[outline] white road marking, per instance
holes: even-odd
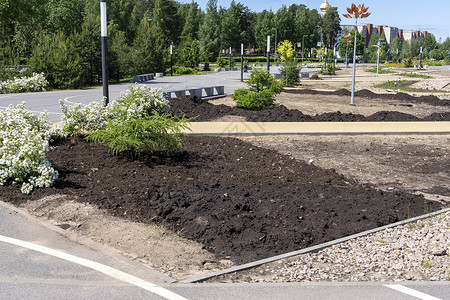
[[[395,290],[408,295],[421,299],[426,300],[442,300],[439,298],[437,298],[424,293],[407,287],[397,284],[387,284],[389,285],[384,285],[384,286]]]
[[[181,296],[159,286],[136,277],[113,268],[90,260],[85,259],[56,250],[35,244],[28,242],[0,235],[0,241],[39,252],[45,254],[52,256],[77,264],[87,267],[119,280],[136,286],[171,300],[188,300]]]

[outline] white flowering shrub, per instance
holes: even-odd
[[[52,167],[46,156],[49,150],[49,144],[51,124],[48,121],[48,117],[45,112],[39,116],[34,115],[31,111],[26,109],[25,102],[16,106],[11,105],[5,110],[0,110],[0,186],[9,183],[22,183],[21,191],[27,194],[31,192],[34,187],[50,187],[57,178],[59,173]]]
[[[109,105],[105,107],[105,98],[102,103],[96,102],[92,102],[85,106],[78,104],[69,107],[63,100],[60,100],[60,106],[63,114],[61,123],[59,126],[62,135],[66,136],[95,131],[105,129],[108,124],[119,125],[131,119],[139,119],[158,114],[163,114],[168,112],[168,100],[162,94],[162,89],[149,89],[143,86],[135,85],[131,85],[129,90],[121,94],[120,98],[114,101]]]
[[[92,102],[85,106],[78,104],[71,106],[67,105],[64,100],[60,100],[60,105],[62,113],[62,123],[57,127],[56,133],[59,133],[64,136],[75,135],[82,133],[106,128],[111,114],[109,107],[105,107],[105,103],[106,99],[104,97],[102,103],[96,102]]]
[[[147,88],[141,85],[131,85],[129,90],[122,93],[119,99],[112,102],[111,109],[113,118],[120,121],[118,122],[124,122],[133,118],[141,118],[158,114],[163,114],[168,112],[169,101],[163,95],[161,89]]]
[[[45,78],[43,73],[38,74],[34,73],[32,77],[15,78],[12,80],[0,81],[0,93],[13,93],[28,92],[32,92],[45,91],[48,84],[48,82]]]

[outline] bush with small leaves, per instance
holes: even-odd
[[[185,136],[184,130],[188,129],[187,123],[190,119],[174,117],[166,115],[155,114],[144,118],[131,118],[120,124],[116,125],[111,123],[104,129],[92,132],[86,137],[88,141],[105,144],[112,150],[114,154],[125,151],[130,151],[138,153],[146,151],[151,153],[155,151],[165,151],[169,154],[180,148],[183,144]]]
[[[237,102],[237,106],[245,109],[256,110],[262,109],[269,106],[273,104],[274,100],[274,95],[281,93],[283,87],[281,83],[277,81],[265,70],[256,68],[258,69],[253,70],[247,83],[250,88],[246,89],[245,88],[236,90],[232,96],[232,98]]]
[[[258,92],[253,91],[249,89],[239,89],[231,96],[236,102],[237,107],[252,110],[260,110],[269,106],[273,104],[275,99],[274,94],[270,89],[268,89]]]

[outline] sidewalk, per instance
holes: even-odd
[[[450,122],[445,122],[194,122],[190,123],[190,131],[185,132],[194,135],[266,135],[289,134],[320,135],[359,134],[450,134]]]

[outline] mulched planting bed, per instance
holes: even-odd
[[[61,175],[52,188],[34,190],[31,195],[23,195],[18,190],[18,185],[0,186],[0,199],[16,204],[54,194],[63,194],[76,196],[77,201],[88,202],[107,210],[113,215],[143,222],[154,222],[165,225],[186,237],[198,241],[219,258],[229,258],[238,264],[264,258],[321,243],[439,209],[438,203],[428,201],[423,197],[399,191],[384,192],[367,185],[362,185],[331,170],[322,169],[271,150],[257,147],[236,138],[188,136],[184,150],[169,158],[161,154],[153,155],[142,155],[136,158],[129,153],[113,156],[104,145],[90,144],[78,138],[57,142],[47,156]]]
[[[395,94],[378,94],[366,89],[363,89],[355,92],[355,97],[374,99],[389,100],[394,100],[407,102],[414,103],[422,103],[435,106],[450,106],[450,100],[442,100],[436,96],[430,95],[425,95],[416,97],[405,93],[399,92]],[[346,96],[350,96],[351,92],[345,89],[341,89],[334,91],[320,91],[308,89],[288,89],[283,92],[294,94],[307,95],[327,95]]]
[[[450,112],[440,113],[435,113],[422,119],[412,115],[393,111],[381,111],[367,117],[360,114],[344,113],[338,112],[326,113],[314,116],[306,115],[299,110],[289,109],[283,105],[275,105],[259,111],[254,111],[228,106],[223,104],[215,105],[205,100],[200,99],[194,96],[187,96],[183,97],[170,99],[170,108],[173,114],[180,117],[184,115],[190,118],[196,117],[194,121],[210,121],[225,116],[236,116],[245,117],[247,121],[252,122],[353,122],[376,121],[450,121]]]

